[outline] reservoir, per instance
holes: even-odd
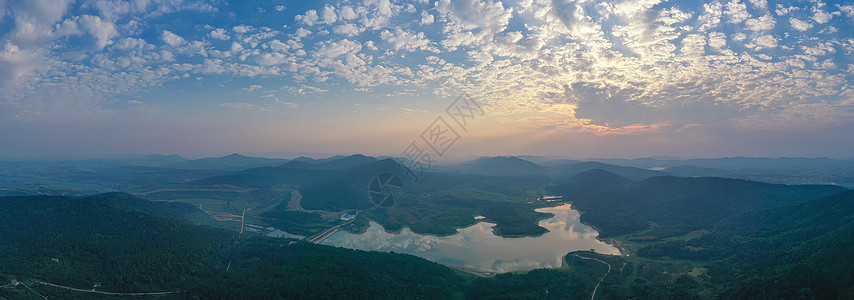
[[[572,251],[583,250],[593,250],[598,253],[619,255],[619,250],[597,239],[598,232],[579,221],[579,213],[571,208],[570,203],[556,207],[540,208],[535,211],[555,214],[554,217],[539,222],[539,226],[546,228],[550,231],[538,237],[505,238],[494,235],[492,231],[493,223],[479,222],[469,227],[459,229],[457,234],[446,236],[438,236],[417,234],[406,228],[397,233],[386,232],[381,225],[372,222],[365,233],[357,234],[341,231],[326,239],[323,244],[353,249],[402,253],[410,254],[443,264],[501,273],[528,270],[539,268],[556,268],[561,266],[563,256]]]

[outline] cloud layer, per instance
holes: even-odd
[[[651,129],[725,125],[745,129],[848,125],[854,120],[854,92],[851,87],[854,49],[854,5],[817,1],[712,1],[708,2],[645,0],[609,1],[534,0],[465,0],[278,2],[227,5],[220,1],[174,0],[0,1],[0,86],[0,108],[21,118],[127,110],[148,102],[146,92],[170,83],[183,83],[192,79],[218,81],[236,78],[275,80],[280,85],[260,99],[212,102],[208,105],[227,109],[280,111],[299,109],[298,96],[314,92],[333,98],[352,94],[391,97],[407,107],[409,99],[453,97],[464,92],[481,99],[494,115],[516,116],[536,112],[548,113],[530,124],[546,129],[558,128],[602,134],[632,134]],[[134,103],[125,107],[115,103]]]

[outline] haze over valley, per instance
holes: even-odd
[[[259,0],[0,0],[0,299],[854,299],[854,80],[854,4],[843,1],[686,0]]]

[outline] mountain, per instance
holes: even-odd
[[[185,161],[164,165],[163,167],[176,169],[199,170],[228,170],[235,171],[249,168],[265,166],[272,166],[282,164],[289,161],[285,159],[275,159],[243,156],[237,153],[221,157],[207,158]]]
[[[582,161],[568,159],[556,158],[539,156],[527,155],[520,156],[516,156],[516,157],[544,166],[561,165],[571,163],[577,163]]]
[[[854,295],[854,260],[844,259],[854,247],[854,191],[845,191],[840,193],[794,205],[749,211],[732,215],[716,222],[704,236],[686,241],[674,240],[647,246],[637,254],[649,258],[668,257],[712,262],[707,267],[711,286],[715,287],[716,298],[725,299],[752,298],[775,299],[851,299]]]
[[[578,174],[566,182],[567,185],[575,188],[576,189],[608,189],[625,187],[633,183],[632,181],[626,178],[605,170],[597,169],[592,169]]]
[[[330,159],[318,161],[313,164],[319,169],[342,169],[351,168],[356,166],[370,164],[378,161],[376,158],[370,157],[364,155],[358,154],[348,156],[344,157],[334,157],[335,159],[330,158]]]
[[[115,193],[81,198],[50,196],[0,197],[0,254],[0,279],[7,283],[0,291],[0,297],[11,299],[33,299],[37,292],[41,298],[64,299],[118,299],[126,296],[101,295],[87,292],[97,282],[97,291],[127,293],[168,292],[158,299],[262,299],[266,298],[307,299],[397,299],[406,298],[429,299],[450,299],[454,293],[460,294],[464,279],[450,268],[410,255],[352,250],[287,239],[277,239],[245,233],[239,236],[236,231],[191,225],[175,219],[158,216],[143,211],[157,211],[169,215],[174,207]],[[35,280],[79,289],[73,290],[49,286]],[[12,279],[22,282],[28,287],[8,285]]]
[[[577,182],[599,182],[604,178],[616,178],[601,172],[588,172],[547,187],[547,191],[554,194],[563,195],[580,210],[586,212],[581,216],[582,222],[588,222],[598,227],[601,236],[614,236],[627,234],[647,229],[653,229],[646,235],[664,237],[681,235],[693,230],[707,229],[719,220],[740,213],[804,203],[847,190],[839,186],[821,185],[782,185],[743,180],[711,177],[682,178],[669,176],[653,177],[629,185],[604,189],[594,184],[577,184]]]
[[[712,168],[699,167],[687,165],[664,168],[662,171],[668,173],[675,175],[686,177],[726,177],[737,176],[731,171],[724,170]]]
[[[498,156],[496,157],[483,157],[458,165],[455,170],[463,173],[496,176],[528,176],[544,174],[546,168],[529,161],[513,156]]]
[[[169,155],[155,154],[151,154],[149,155],[136,155],[130,156],[126,158],[121,159],[117,159],[116,164],[128,165],[133,166],[143,166],[156,167],[179,162],[187,160],[186,159],[176,154]]]
[[[279,186],[298,187],[303,196],[303,207],[311,209],[339,211],[346,209],[366,209],[374,206],[367,197],[370,181],[380,173],[399,171],[400,167],[396,161],[388,159],[378,161],[374,158],[361,155],[351,156],[316,164],[297,161],[292,161],[276,167],[266,167],[252,168],[226,175],[210,177],[189,183],[194,186],[215,185],[228,185],[260,189],[270,189]]]
[[[637,181],[653,177],[669,175],[670,174],[664,172],[631,167],[619,166],[598,162],[581,162],[579,163],[570,163],[561,165],[557,165],[549,167],[549,172],[554,176],[563,178],[567,178],[575,176],[583,172],[595,169],[607,171],[626,178],[630,180]]]

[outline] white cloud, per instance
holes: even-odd
[[[318,57],[327,58],[335,58],[342,55],[349,53],[355,53],[361,51],[361,44],[347,39],[343,39],[339,41],[333,41],[321,42],[317,44],[318,46],[315,52]]]
[[[311,31],[304,28],[299,28],[295,33],[295,37],[299,38],[303,38],[313,33]]]
[[[810,29],[813,25],[808,22],[799,20],[800,19],[792,18],[790,20],[791,27],[794,29],[802,32]]]
[[[707,3],[703,4],[704,9],[704,13],[698,17],[698,22],[699,26],[698,31],[706,31],[709,29],[714,28],[718,26],[721,20],[722,14],[722,10],[723,4],[716,2],[712,3]]]
[[[254,29],[253,26],[242,24],[243,25],[234,26],[232,29],[232,31],[243,34],[247,33],[253,30]]]
[[[750,30],[755,32],[766,31],[773,29],[776,22],[774,18],[770,14],[766,14],[758,18],[748,19],[745,23],[746,27]]]
[[[838,9],[842,12],[846,14],[849,18],[854,18],[854,5],[841,5],[837,4]]]
[[[353,36],[357,35],[361,33],[361,29],[355,24],[350,23],[346,23],[346,24],[339,25],[334,27],[333,30],[334,33],[349,36]]]
[[[403,30],[397,27],[394,32],[384,30],[380,35],[381,38],[392,45],[394,50],[400,50],[402,49],[411,52],[418,50],[427,51],[436,53],[440,52],[438,48],[432,46],[433,43],[427,38],[423,32],[414,32],[410,30]]]
[[[513,8],[505,9],[500,1],[464,0],[459,1],[441,0],[436,3],[436,8],[447,22],[445,26],[446,38],[442,43],[446,48],[452,51],[461,46],[477,45],[481,45],[491,40],[495,34],[504,31],[513,13]]]
[[[21,49],[16,45],[6,40],[0,53],[0,88],[5,89],[14,89],[30,79],[34,75],[37,68],[44,55],[43,51],[38,50],[30,51]]]
[[[325,24],[331,24],[335,23],[338,19],[337,15],[335,11],[335,7],[330,5],[326,5],[323,10],[321,16],[322,14],[322,23]]]
[[[832,19],[833,15],[829,13],[828,13],[821,9],[816,7],[813,7],[813,11],[814,15],[813,15],[812,19],[816,21],[817,23],[822,24],[826,23]]]
[[[730,17],[729,23],[737,24],[742,22],[746,20],[752,16],[747,12],[747,8],[746,4],[742,3],[738,0],[732,0],[726,5],[727,11],[724,13]]]
[[[713,33],[709,33],[709,46],[718,49],[722,48],[726,46],[726,36],[724,33],[720,32],[711,32]]]
[[[766,48],[772,48],[777,47],[778,40],[772,35],[768,34],[762,35],[754,38],[751,45],[748,45],[748,47],[753,47],[757,51]]]
[[[185,43],[186,41],[181,37],[168,30],[164,30],[162,33],[161,38],[165,43],[173,47],[177,47]]]
[[[420,23],[423,25],[429,25],[434,23],[434,16],[425,11],[422,11],[421,14],[421,19]]]
[[[776,6],[775,13],[779,16],[787,15],[788,14],[792,12],[800,10],[800,7],[791,6],[787,6],[778,3]]]
[[[295,16],[295,20],[304,24],[308,26],[312,26],[318,22],[319,18],[319,17],[316,10],[309,10],[304,14]]]
[[[677,23],[681,23],[691,18],[691,14],[685,12],[681,10],[677,7],[671,7],[673,8],[665,9],[661,10],[658,17],[655,21],[667,25],[672,25]]]
[[[231,38],[224,29],[220,28],[217,28],[209,33],[209,36],[216,39],[223,40],[228,40]]]
[[[821,35],[805,36],[799,33],[834,15],[852,14],[854,7],[842,6],[825,17],[807,8],[799,9],[776,5],[775,12],[791,22],[792,32],[778,29],[765,1],[746,0],[705,3],[697,12],[685,11],[669,2],[656,0],[619,1],[615,4],[598,1],[552,1],[444,0],[403,3],[384,0],[367,0],[362,2],[347,1],[300,13],[283,33],[249,22],[226,30],[207,26],[160,32],[161,43],[143,40],[143,33],[161,28],[147,22],[152,9],[166,13],[155,5],[143,5],[141,11],[137,2],[119,2],[115,7],[91,6],[82,11],[100,15],[60,15],[46,23],[12,9],[4,11],[11,32],[0,39],[0,80],[21,86],[17,95],[3,90],[0,99],[48,99],[74,89],[73,95],[95,103],[118,93],[153,86],[171,78],[224,74],[236,77],[269,76],[299,87],[304,81],[345,90],[379,86],[390,95],[450,96],[464,91],[488,99],[486,104],[500,113],[563,110],[572,126],[606,130],[610,126],[641,124],[651,119],[638,117],[629,124],[619,116],[623,105],[659,119],[679,118],[660,111],[710,107],[771,115],[790,103],[827,97],[846,88],[845,73],[854,40],[829,43]],[[85,33],[95,36],[95,46],[80,51],[60,37]],[[50,81],[65,74],[100,74],[74,84]],[[262,104],[234,103],[222,106],[280,109],[292,102]],[[50,93],[18,95],[26,91],[50,90],[51,84],[56,87]],[[288,91],[297,96],[308,92],[308,87]],[[698,113],[683,118],[711,118]],[[821,29],[829,33],[837,28],[826,25]],[[435,32],[421,32],[426,29],[441,28]],[[38,110],[34,103],[27,109]]]
[[[352,20],[357,18],[358,16],[354,10],[351,6],[343,6],[340,8],[339,17],[340,17],[345,20]]]
[[[118,36],[119,34],[114,24],[103,20],[99,16],[84,15],[80,17],[79,22],[83,28],[85,28],[96,40],[96,49],[100,50],[107,46],[112,44],[112,38]]]
[[[282,5],[276,5],[275,8],[276,11],[281,12],[285,10],[286,8],[286,6]]]
[[[749,1],[752,5],[758,9],[763,10],[767,9],[768,5],[767,0],[749,0]]]

